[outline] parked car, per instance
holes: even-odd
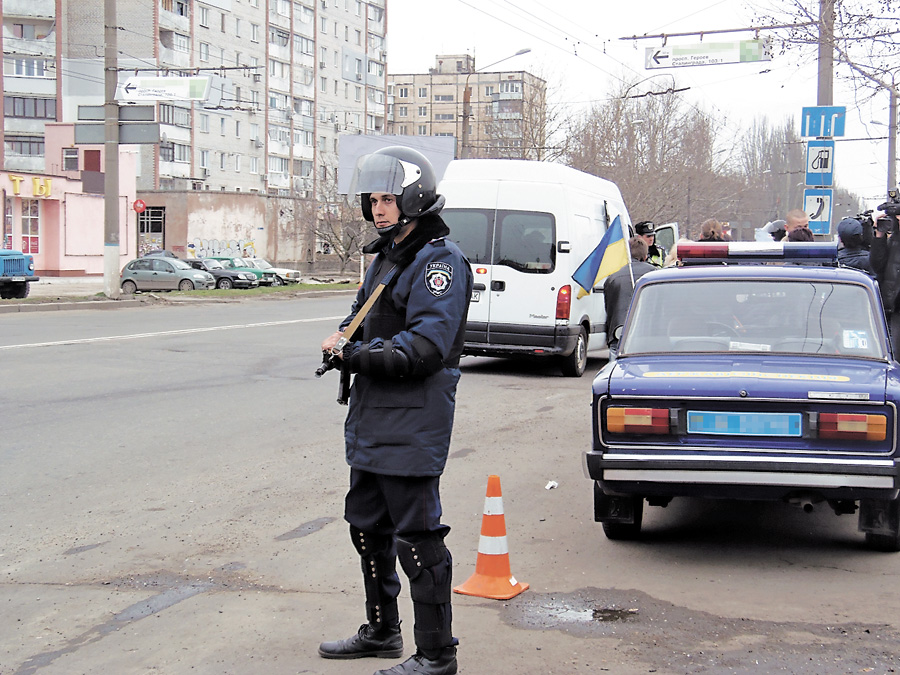
[[[210,272],[195,269],[185,262],[179,259],[152,256],[135,259],[124,266],[120,278],[120,286],[124,294],[132,294],[138,291],[176,290],[187,291],[198,289],[210,289],[215,287],[215,279]]]
[[[215,277],[216,283],[216,288],[221,289],[241,288],[245,289],[259,287],[259,281],[256,275],[250,271],[242,271],[234,269],[226,269],[218,260],[206,258],[192,258],[185,260],[189,265],[196,269],[207,271]]]
[[[276,281],[277,275],[272,271],[260,269],[249,263],[248,260],[241,257],[223,257],[215,256],[210,258],[220,262],[224,268],[244,272],[248,272],[254,274],[258,279],[260,285],[278,285]]]
[[[876,282],[856,269],[834,267],[837,249],[833,243],[678,243],[680,265],[640,277],[621,335],[617,357],[604,366],[593,381],[593,443],[584,460],[585,474],[593,480],[594,516],[611,540],[639,537],[644,505],[664,507],[675,497],[723,498],[752,501],[784,501],[808,511],[828,505],[837,515],[858,513],[859,526],[870,549],[900,551],[900,448],[898,444],[898,410],[900,406],[900,367],[890,339]]]
[[[153,249],[144,254],[142,257],[160,257],[177,258],[179,257],[170,251],[161,249]]]
[[[276,267],[267,261],[261,258],[245,258],[246,261],[258,269],[266,271],[270,271],[276,274],[277,278],[273,284],[277,286],[284,285],[288,283],[299,283],[301,279],[301,272],[288,268]]]

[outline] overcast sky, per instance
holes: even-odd
[[[389,71],[396,73],[423,72],[434,65],[435,54],[474,53],[478,69],[529,47],[532,52],[503,62],[496,69],[524,69],[544,77],[568,107],[575,108],[606,99],[620,78],[650,77],[641,87],[667,88],[674,79],[678,87],[691,87],[684,95],[700,107],[724,117],[726,126],[722,138],[737,137],[758,114],[780,121],[791,115],[798,126],[802,107],[817,105],[815,54],[778,56],[769,62],[653,69],[645,69],[645,49],[662,46],[662,39],[620,40],[625,36],[732,29],[754,25],[754,11],[743,0],[625,0],[388,0],[388,41]],[[835,84],[834,104],[848,106],[845,138],[867,140],[841,141],[836,145],[835,166],[837,182],[876,204],[884,200],[887,171],[887,142],[867,139],[887,136],[888,96],[877,97],[872,104],[859,108],[850,92]],[[705,35],[703,42],[726,42],[753,38],[751,32]],[[667,45],[698,44],[700,36],[669,37]]]

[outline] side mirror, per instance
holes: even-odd
[[[624,326],[620,325],[614,329],[613,334],[614,337],[617,341],[620,340],[623,332],[623,327]]]

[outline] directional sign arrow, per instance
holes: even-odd
[[[129,94],[136,90],[137,88],[136,86],[129,81],[124,86],[124,91]]]
[[[658,65],[662,59],[667,59],[671,56],[667,53],[662,52],[658,51],[652,56],[652,60]]]

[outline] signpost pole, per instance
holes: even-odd
[[[119,163],[118,159],[119,143],[119,108],[116,98],[118,76],[117,63],[117,17],[115,0],[104,0],[105,46],[104,56],[105,82],[104,203],[104,293],[108,298],[117,299],[120,293],[119,284]]]

